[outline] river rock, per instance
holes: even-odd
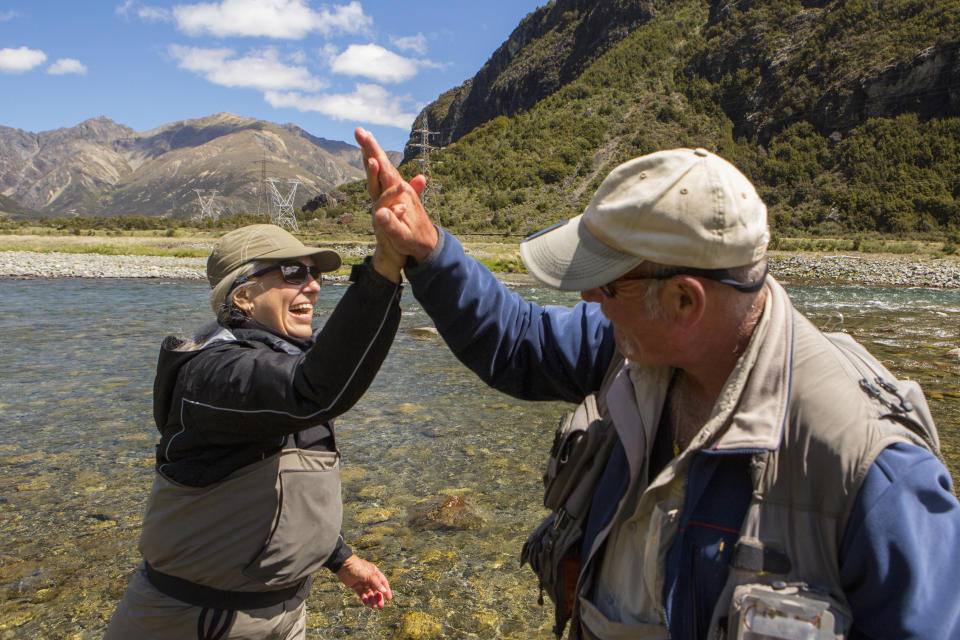
[[[439,335],[436,327],[426,326],[424,327],[412,327],[405,330],[405,333],[415,336],[422,337],[434,337]]]
[[[453,495],[439,495],[413,506],[409,510],[408,526],[420,531],[446,529],[463,530],[474,530],[482,528],[485,522],[477,510],[466,502],[461,496]]]
[[[425,640],[442,637],[442,623],[434,617],[424,612],[414,611],[403,616],[396,629],[394,635],[394,640]]]

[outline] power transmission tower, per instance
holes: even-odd
[[[412,131],[412,134],[419,135],[419,142],[409,143],[411,147],[419,148],[418,161],[420,165],[420,173],[424,175],[427,179],[427,184],[425,189],[421,196],[421,200],[426,202],[429,197],[439,193],[439,185],[430,179],[430,167],[437,164],[441,164],[441,162],[432,160],[430,157],[431,152],[442,150],[444,147],[434,146],[430,141],[430,135],[439,135],[439,132],[429,131],[428,113],[424,112],[421,127]]]
[[[204,200],[203,193],[207,190],[199,189],[195,189],[201,208],[201,212],[198,220],[201,221],[208,217],[213,220],[217,220],[217,214],[214,212],[213,207],[214,198],[218,192],[217,190],[209,190],[209,195],[206,201]]]
[[[272,178],[268,178],[264,181],[270,186],[271,192],[271,199],[274,211],[273,220],[274,224],[281,226],[287,226],[297,233],[299,231],[293,207],[293,202],[297,188],[301,181],[292,179],[287,181],[291,186],[289,193],[285,196],[282,195],[276,185],[279,180]]]

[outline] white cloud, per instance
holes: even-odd
[[[334,32],[363,33],[372,25],[372,19],[364,14],[361,4],[356,0],[346,4],[314,11],[302,0],[222,0],[218,3],[202,3],[191,5],[177,5],[172,9],[179,29],[185,33],[193,36],[209,34],[219,37],[242,36],[260,36],[281,39],[300,39],[313,32],[326,35]]]
[[[395,47],[402,51],[410,51],[422,55],[426,54],[427,50],[427,45],[426,38],[421,32],[415,36],[399,37],[391,37],[390,40]]]
[[[87,67],[78,60],[69,58],[63,58],[58,60],[47,69],[47,73],[55,75],[70,74],[75,74],[84,75],[87,71]]]
[[[296,92],[266,92],[265,98],[269,104],[277,108],[290,107],[303,111],[315,111],[341,121],[348,120],[369,124],[391,126],[403,129],[410,129],[417,114],[412,112],[404,112],[410,101],[409,97],[400,97],[392,95],[381,86],[369,84],[357,84],[354,92],[350,94],[303,95]]]
[[[336,73],[353,76],[363,76],[380,82],[395,83],[405,81],[415,76],[418,72],[417,63],[413,60],[398,55],[374,44],[366,45],[351,45],[342,53],[334,57],[331,61],[331,70]]]
[[[115,13],[125,18],[129,17],[130,13],[135,13],[139,19],[149,22],[164,22],[172,20],[170,10],[160,7],[145,5],[141,5],[134,0],[127,0],[123,4],[116,7]]]
[[[42,64],[46,61],[47,57],[43,51],[30,49],[24,46],[17,49],[7,48],[0,49],[0,73],[19,74],[32,69]]]
[[[318,78],[313,77],[305,67],[287,64],[281,61],[277,52],[273,49],[251,52],[242,57],[237,57],[234,50],[225,48],[217,49],[209,49],[171,45],[168,50],[171,56],[178,60],[180,68],[194,72],[214,84],[230,87],[252,88],[265,91],[272,90],[294,90],[316,91],[325,88],[326,84]]]
[[[318,61],[323,64],[328,65],[332,59],[339,55],[339,49],[336,45],[328,43],[316,50]]]
[[[164,22],[172,20],[172,17],[169,10],[158,7],[145,6],[138,8],[137,13],[138,17],[149,22]]]
[[[4,22],[9,21],[13,19],[19,15],[16,11],[12,10],[0,12],[0,22]]]

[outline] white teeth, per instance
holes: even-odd
[[[313,307],[309,304],[299,304],[294,306],[290,310],[294,313],[302,313],[311,312]]]

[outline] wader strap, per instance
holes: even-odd
[[[157,571],[145,562],[146,573],[152,585],[164,594],[193,606],[229,610],[243,610],[258,609],[277,605],[297,596],[302,590],[304,598],[309,590],[310,577],[292,586],[276,590],[252,592],[226,591],[195,583]]]

